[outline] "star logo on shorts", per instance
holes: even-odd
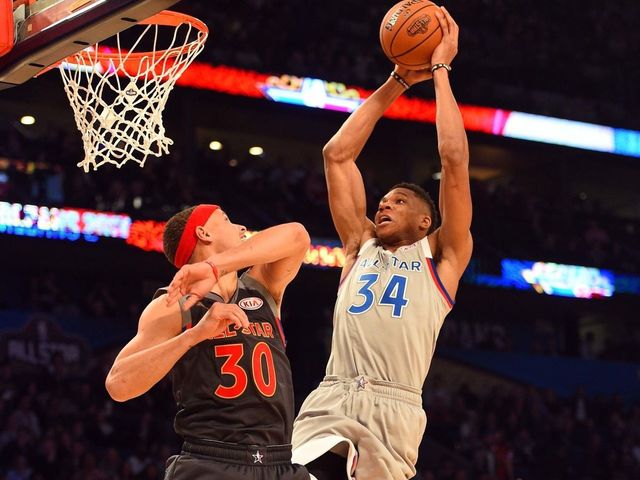
[[[251,455],[254,457],[254,464],[257,463],[263,464],[262,460],[264,456],[258,449],[255,453]]]
[[[364,376],[361,376],[356,382],[358,390],[364,390],[366,386],[369,382],[366,380]]]

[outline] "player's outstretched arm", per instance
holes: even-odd
[[[290,223],[271,228],[259,233],[240,246],[224,260],[228,262],[246,263],[246,266],[253,265],[248,274],[260,282],[267,288],[279,307],[281,303],[286,287],[295,278],[310,247],[310,237],[304,226],[299,223]],[[255,246],[246,244],[257,238]],[[255,261],[248,261],[250,255]]]
[[[258,233],[236,247],[210,257],[205,261],[186,265],[177,272],[169,287],[167,305],[174,305],[181,296],[188,294],[193,295],[184,303],[184,308],[189,308],[212,289],[219,277],[248,267],[252,267],[249,273],[267,288],[275,300],[279,304],[285,289],[297,273],[310,244],[310,238],[304,226],[299,223],[289,223],[272,227]]]
[[[457,290],[458,283],[470,259],[472,250],[472,241],[470,230],[472,215],[472,206],[469,176],[469,151],[467,138],[462,117],[449,82],[449,71],[445,68],[439,68],[434,71],[434,78],[436,98],[436,126],[438,138],[438,145],[442,166],[439,205],[442,217],[442,224],[437,233],[437,242],[438,272],[449,294],[453,296]],[[433,66],[440,63],[450,64],[458,50],[458,26],[443,6],[436,14],[443,31],[443,39],[431,57]]]
[[[330,208],[335,227],[346,251],[347,263],[355,257],[363,241],[373,236],[373,225],[366,217],[366,195],[361,173],[356,165],[356,161],[378,121],[391,104],[405,91],[405,87],[398,81],[391,77],[379,88],[356,110],[351,114],[338,131],[323,148],[323,153]],[[410,71],[396,66],[394,72],[409,86],[431,78],[431,71]],[[344,270],[348,271],[348,264]]]
[[[161,296],[151,302],[141,315],[136,336],[121,350],[107,376],[105,383],[108,393],[114,400],[122,402],[136,397],[145,393],[166,375],[180,358],[192,347],[204,340],[214,337],[223,331],[231,322],[241,328],[249,326],[246,314],[237,305],[216,303],[198,323],[195,327],[181,333],[182,325],[180,309],[177,305],[167,307],[165,299]]]

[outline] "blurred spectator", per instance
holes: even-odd
[[[31,480],[33,471],[29,466],[27,459],[24,455],[18,455],[14,461],[14,467],[8,471],[6,476],[7,480]]]
[[[550,391],[540,392],[532,388],[495,388],[479,396],[463,384],[457,391],[449,389],[436,377],[425,393],[425,406],[429,420],[426,435],[427,441],[421,447],[418,479],[503,480],[549,478],[577,480],[633,479],[640,475],[640,406],[626,405],[618,398],[589,398],[581,388],[571,398],[559,398]],[[178,448],[178,439],[170,429],[171,417],[175,414],[166,380],[138,400],[117,405],[107,397],[102,385],[104,372],[111,358],[93,357],[91,371],[84,376],[63,381],[55,380],[46,371],[35,389],[27,382],[18,382],[21,374],[6,364],[2,367],[3,385],[17,385],[16,395],[0,404],[0,478],[24,479],[107,480],[141,479],[158,480],[163,477],[163,461]],[[37,406],[31,399],[34,393],[38,396]]]

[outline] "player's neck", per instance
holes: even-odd
[[[398,249],[402,247],[412,245],[423,239],[421,238],[402,238],[400,239],[395,239],[388,241],[384,241],[381,239],[379,239],[381,245],[386,251],[394,252]]]
[[[212,292],[220,296],[227,302],[234,296],[238,286],[238,276],[236,271],[225,273],[221,272],[222,274],[215,286],[213,287]],[[221,253],[211,248],[196,248],[192,258],[192,263],[200,262],[213,259],[213,255]]]

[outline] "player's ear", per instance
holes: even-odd
[[[198,239],[202,241],[202,242],[209,243],[211,242],[213,237],[211,233],[206,230],[203,226],[197,226],[195,230],[196,235]]]
[[[430,216],[425,214],[421,216],[420,225],[420,230],[427,232],[431,226],[432,222],[432,220]]]

